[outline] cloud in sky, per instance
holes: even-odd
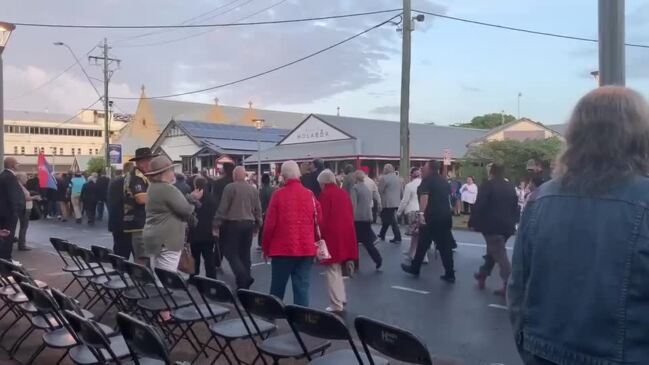
[[[391,106],[383,106],[377,107],[369,111],[373,114],[390,115],[399,115],[400,113],[400,106],[398,105],[395,105]]]

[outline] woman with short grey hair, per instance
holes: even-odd
[[[512,271],[507,294],[515,339],[525,364],[555,364],[580,363],[635,364],[646,363],[649,358],[649,317],[646,312],[649,299],[649,287],[646,282],[649,265],[649,105],[639,93],[621,86],[605,86],[586,94],[577,104],[568,124],[565,149],[558,160],[554,179],[543,184],[531,194],[523,212],[513,253]]]
[[[300,168],[298,164],[294,161],[288,161],[284,163],[283,163],[281,167],[281,176],[285,179],[283,180],[295,179],[299,179],[301,176]]]
[[[372,220],[372,193],[367,187],[364,182],[365,178],[365,174],[362,170],[358,170],[354,173],[355,183],[352,187],[350,195],[354,213],[354,224],[358,242],[362,243],[375,264],[377,271],[382,265],[382,258],[378,250],[374,245],[373,234],[371,226]]]

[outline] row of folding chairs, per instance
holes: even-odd
[[[432,363],[430,356],[422,342],[409,332],[363,317],[355,319],[355,326],[362,344],[362,351],[355,343],[344,322],[337,316],[323,311],[284,304],[274,296],[247,290],[240,290],[235,294],[224,282],[198,276],[193,278],[196,289],[193,294],[186,280],[176,272],[155,269],[155,274],[147,267],[127,261],[104,248],[93,246],[90,250],[78,247],[64,240],[51,239],[52,243],[64,263],[66,271],[74,275],[66,290],[76,284],[81,288],[78,296],[84,294],[88,297],[87,309],[102,301],[108,306],[98,319],[100,320],[110,307],[116,306],[122,317],[126,312],[154,325],[165,340],[158,343],[156,336],[147,336],[152,343],[147,348],[165,348],[159,354],[168,353],[181,341],[186,341],[197,351],[192,363],[210,350],[216,353],[213,363],[222,357],[230,364],[245,363],[231,345],[237,340],[251,340],[258,352],[251,364],[261,361],[266,365],[268,357],[274,365],[284,358],[305,358],[316,364],[358,363],[363,364],[386,364],[387,360],[372,354],[370,348],[397,360],[420,364]],[[334,339],[349,343],[349,349],[325,353]],[[200,340],[194,329],[197,324],[205,325],[211,337],[205,342]],[[277,336],[279,320],[286,320],[291,331]],[[102,345],[101,341],[87,341],[86,346]],[[103,341],[103,352],[109,352],[105,347],[111,343]],[[94,319],[83,316],[90,321]]]

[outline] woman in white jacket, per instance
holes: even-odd
[[[463,214],[470,214],[473,206],[476,200],[478,192],[478,186],[474,182],[473,177],[469,176],[466,183],[460,189],[461,193],[461,197],[463,204]]]
[[[418,239],[419,221],[418,215],[419,211],[419,203],[417,191],[418,188],[421,183],[421,173],[419,168],[413,167],[410,171],[410,177],[411,181],[404,187],[403,196],[397,211],[397,216],[405,213],[411,236],[411,242],[409,250],[407,254],[411,260],[415,255]],[[423,262],[428,262],[426,255]]]

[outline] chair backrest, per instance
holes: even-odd
[[[38,287],[33,279],[29,276],[24,274],[24,273],[16,271],[12,271],[11,275],[14,279],[17,285],[18,284],[19,285],[23,283],[29,284]]]
[[[125,271],[134,282],[140,285],[156,285],[156,280],[149,268],[143,265],[135,263],[128,261],[123,261]]]
[[[87,319],[71,311],[66,310],[63,312],[70,326],[84,345],[88,346],[92,350],[93,354],[102,364],[109,360],[115,361],[119,364],[119,361],[110,347],[110,341],[108,338],[97,325],[95,321]],[[103,349],[110,354],[111,358],[107,360],[103,355],[101,349]]]
[[[42,315],[47,324],[52,330],[60,327],[61,323],[63,322],[59,315],[58,306],[54,299],[46,291],[28,283],[23,282],[19,284],[22,291],[37,310],[39,315]],[[47,315],[54,315],[54,321],[52,317]]]
[[[398,361],[420,365],[432,365],[432,360],[429,351],[421,340],[413,334],[403,329],[374,320],[363,316],[358,316],[354,322],[356,330],[366,353],[372,364],[374,363],[371,357],[370,348]]]
[[[345,324],[340,318],[333,314],[323,311],[295,305],[287,305],[285,309],[288,322],[295,331],[302,332],[314,337],[331,340],[351,340],[351,336],[349,331]]]
[[[50,237],[50,241],[53,247],[60,257],[66,266],[67,265],[69,264],[64,254],[68,254],[69,253],[68,246],[70,243],[66,240],[58,238],[52,237]]]
[[[155,268],[155,273],[158,278],[164,287],[170,290],[178,290],[187,291],[187,285],[185,281],[179,273],[166,270],[159,268]]]
[[[140,357],[154,359],[162,361],[166,364],[171,364],[170,360],[169,351],[163,339],[155,328],[147,324],[124,313],[121,312],[117,314],[117,324],[128,346],[133,358]]]
[[[235,298],[233,293],[229,286],[225,282],[210,278],[199,276],[194,276],[194,283],[204,300],[206,299],[210,301],[223,303],[236,304]]]
[[[84,316],[80,305],[71,298],[59,290],[55,288],[51,288],[51,292],[54,299],[58,305],[61,310],[66,310],[71,311],[79,315]]]
[[[0,259],[0,281],[3,286],[9,286],[13,287],[17,291],[19,291],[19,287],[16,283],[13,277],[13,272],[17,272],[29,277],[25,269],[21,266],[17,265],[10,261],[4,259]]]
[[[107,248],[99,246],[93,245],[92,247],[91,245],[91,250],[96,260],[101,263],[107,263],[112,264],[111,259],[110,261],[109,255],[113,254],[113,251]]]
[[[286,317],[284,305],[281,300],[280,300],[274,296],[267,294],[245,289],[237,289],[237,296],[242,306],[249,316],[257,316],[270,321],[287,318]]]

